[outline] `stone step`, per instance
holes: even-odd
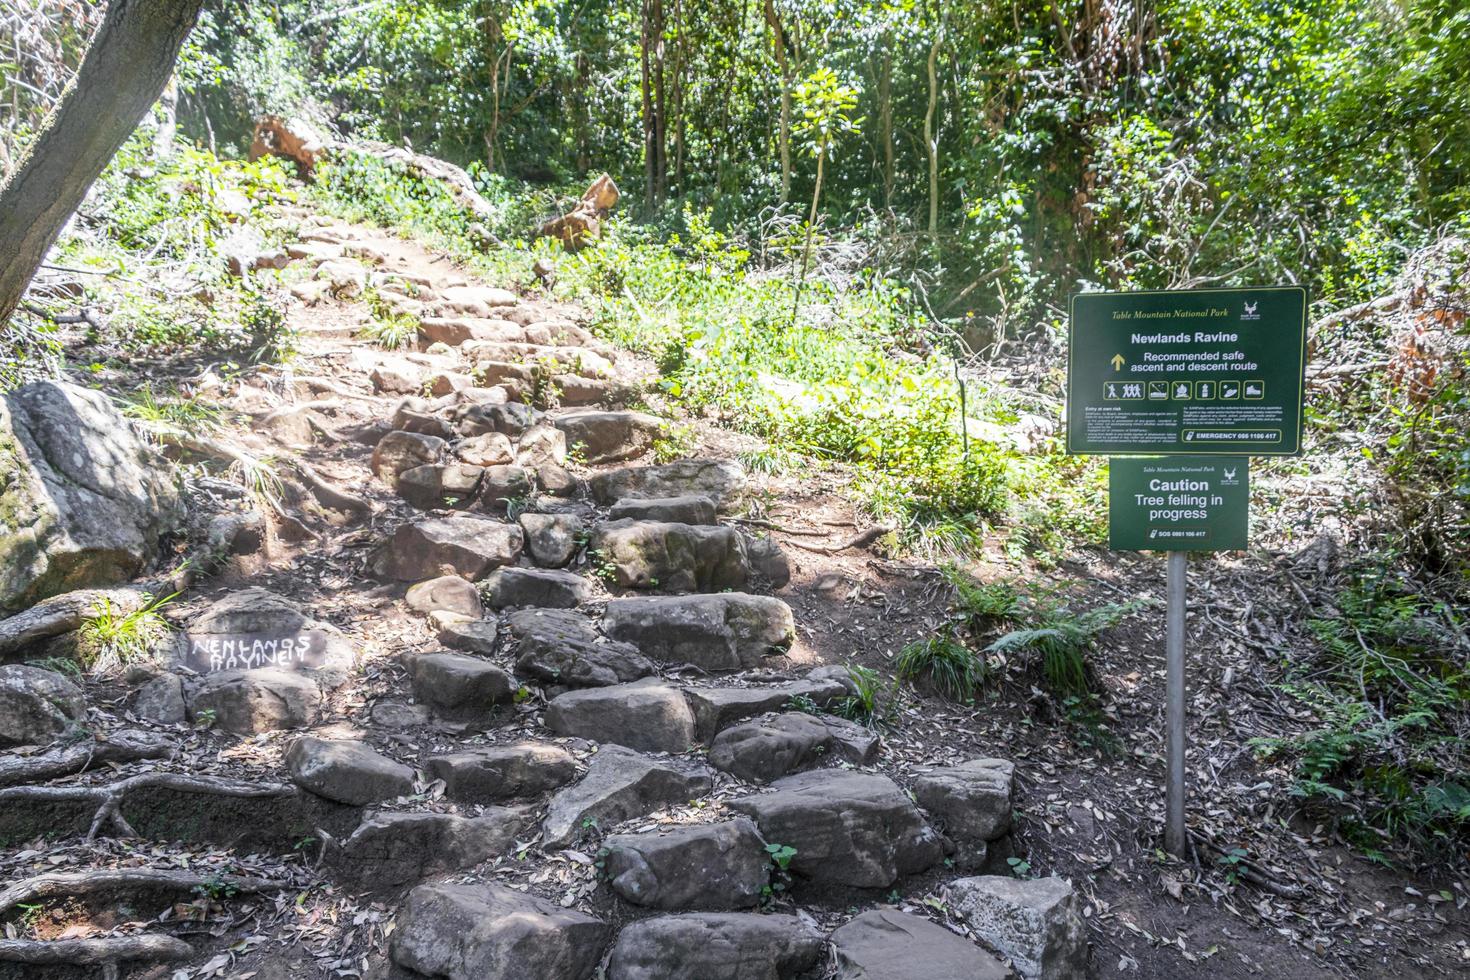
[[[458,802],[481,804],[536,797],[565,785],[577,777],[577,766],[574,757],[562,747],[545,742],[519,742],[506,745],[480,746],[429,759],[426,769],[430,778],[444,780],[446,797]]]
[[[665,807],[686,804],[710,792],[714,782],[710,770],[699,764],[677,759],[653,757],[615,744],[602,746],[589,762],[587,773],[581,781],[558,792],[549,802],[542,826],[543,848],[558,849],[571,846],[584,836]]]
[[[916,800],[940,825],[957,847],[956,864],[963,870],[982,867],[987,857],[988,845],[1009,833],[1012,825],[1014,765],[1006,759],[981,758],[956,765],[935,769],[916,778],[912,787]]]
[[[617,599],[608,602],[602,621],[603,630],[614,639],[634,644],[645,655],[660,661],[695,665],[710,673],[737,671],[758,667],[765,656],[785,652],[795,637],[794,617],[789,606],[778,598],[738,593],[670,597],[640,597]]]
[[[375,574],[382,578],[403,581],[419,581],[441,574],[446,567],[456,574],[476,582],[501,566],[512,564],[519,558],[524,542],[520,525],[465,515],[448,518],[431,518],[400,525],[372,557],[371,566]]]
[[[456,653],[431,653],[415,655],[408,664],[415,699],[442,718],[463,721],[488,721],[496,715],[500,707],[511,703],[517,686],[506,672],[496,665],[484,659]]]
[[[376,890],[389,889],[420,881],[429,876],[467,869],[510,852],[531,820],[525,810],[501,807],[486,807],[474,818],[435,812],[386,812],[369,815],[338,847],[327,849],[326,861],[340,877],[365,888]]]
[[[1017,973],[1026,980],[1082,980],[1087,974],[1087,930],[1080,912],[1081,902],[1069,881],[1059,878],[1020,879],[1012,876],[981,876],[951,881],[945,889],[948,905],[979,937],[1011,961]]]
[[[474,366],[479,366],[482,362],[522,364],[532,368],[549,369],[555,374],[568,374],[596,378],[610,377],[614,370],[613,361],[606,355],[587,348],[572,346],[557,346],[501,341],[470,340],[462,344],[460,349]]]
[[[522,609],[509,614],[505,619],[512,638],[516,673],[547,684],[573,688],[604,687],[635,681],[656,674],[656,667],[632,645],[605,639],[599,635],[591,622],[578,613],[567,610]]]
[[[711,742],[708,757],[714,767],[751,782],[768,782],[793,773],[838,762],[861,766],[873,765],[878,756],[879,738],[873,731],[855,723],[837,718],[816,716],[800,712],[772,715],[732,726],[720,732]]]
[[[724,511],[733,506],[745,489],[747,477],[743,468],[731,461],[710,459],[690,459],[662,465],[627,467],[598,474],[589,479],[589,487],[595,499],[601,504],[610,505],[625,499],[667,498],[693,494],[706,495],[715,501],[717,509]]]
[[[630,683],[567,692],[552,699],[545,712],[545,724],[553,731],[644,751],[678,753],[686,752],[696,744],[695,719],[681,690],[656,678],[648,678]]]
[[[673,592],[714,592],[743,588],[750,579],[751,571],[743,537],[733,527],[622,520],[601,524],[593,534],[589,546],[604,573],[619,587],[645,590],[656,589]]]
[[[642,455],[652,447],[655,441],[668,427],[662,419],[645,413],[630,411],[579,411],[554,418],[554,425],[565,434],[568,447],[579,452],[584,463],[591,465],[625,461]]]
[[[424,316],[419,318],[417,334],[422,346],[426,347],[439,342],[450,347],[459,347],[468,341],[479,341],[523,343],[526,339],[525,329],[512,321],[497,318]]]
[[[631,904],[662,910],[721,911],[756,907],[769,883],[771,863],[762,838],[751,821],[743,817],[717,823],[686,826],[649,833],[610,836],[604,840],[600,853],[604,855],[604,871],[614,892]]]
[[[921,977],[925,980],[1007,980],[1011,975],[1009,969],[991,954],[947,929],[928,920],[889,907],[866,912],[853,918],[833,932],[830,938],[837,961],[836,980],[908,980]]]
[[[708,742],[727,727],[744,719],[771,712],[788,710],[794,698],[808,700],[818,707],[824,707],[845,696],[848,689],[837,680],[810,677],[806,679],[783,684],[721,687],[688,686],[683,689],[695,717],[697,734],[702,742]]]
[[[624,927],[609,957],[606,980],[718,980],[794,980],[812,972],[826,956],[826,942],[816,928],[794,915],[739,913],[692,913],[644,919]]]
[[[573,608],[589,600],[592,596],[591,583],[584,577],[564,570],[512,567],[499,569],[487,580],[486,589],[492,608],[499,609],[510,607],[555,608]]]
[[[609,511],[608,518],[613,521],[625,519],[690,524],[716,524],[716,509],[714,499],[704,494],[690,494],[681,496],[643,499],[629,498],[621,499],[614,503]]]
[[[550,514],[530,512],[524,512],[517,518],[524,532],[525,550],[538,565],[550,568],[560,568],[569,564],[581,548],[585,527],[583,519],[575,514]]]
[[[295,740],[286,753],[285,762],[293,782],[299,787],[324,798],[349,805],[360,806],[387,801],[413,792],[414,769],[382,755],[370,746],[360,741],[330,740],[305,736]]]

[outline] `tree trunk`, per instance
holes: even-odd
[[[172,74],[180,48],[194,24],[204,0],[112,0],[76,76],[9,180],[0,190],[0,323],[14,311],[26,286],[88,190],[157,99]]]
[[[886,47],[879,73],[880,134],[883,156],[883,180],[885,208],[891,208],[894,182],[894,158],[892,96],[892,72],[893,62],[891,45]]]
[[[940,45],[940,35],[936,26],[936,33],[931,45],[927,63],[928,101],[924,124],[924,138],[928,159],[928,180],[929,200],[928,233],[933,238],[937,233],[939,195],[937,138],[934,122],[938,94],[936,70],[936,63]]]
[[[652,0],[654,45],[653,49],[654,123],[654,146],[655,158],[654,181],[654,201],[661,204],[666,195],[667,183],[667,113],[665,55],[665,22],[663,0]]]
[[[651,65],[650,0],[643,0],[641,7],[640,74],[643,134],[644,140],[645,208],[651,214],[654,208],[656,187],[655,176],[656,159],[655,142],[655,126],[652,90]]]
[[[788,50],[788,37],[772,0],[765,0],[765,17],[773,32],[775,51],[781,75],[781,98],[778,140],[781,176],[781,202],[785,203],[789,199],[792,169],[791,164],[790,141],[792,99],[792,73]]]

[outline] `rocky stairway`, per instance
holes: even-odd
[[[231,796],[230,813],[282,848],[309,835],[321,841],[321,869],[344,886],[397,904],[393,930],[374,975],[472,980],[786,980],[790,978],[1081,978],[1087,939],[1068,883],[1009,875],[1013,766],[996,758],[902,773],[885,769],[881,733],[836,714],[856,691],[846,667],[777,668],[798,634],[792,608],[777,595],[791,575],[780,549],[724,518],[741,505],[748,477],[727,459],[643,462],[667,431],[665,419],[630,407],[641,380],[624,374],[623,358],[568,317],[536,318],[513,291],[415,272],[402,244],[311,217],[288,254],[315,270],[293,290],[308,309],[350,301],[367,291],[418,323],[419,353],[353,352],[384,412],[340,432],[375,512],[365,570],[422,629],[425,641],[389,662],[361,663],[351,637],[286,597],[258,587],[238,590],[191,617],[172,664],[132,692],[126,710],[161,731],[189,720],[220,742],[278,746],[251,774],[270,793]],[[13,746],[49,738],[85,710],[82,692],[63,677],[31,667],[0,667],[0,736]],[[137,831],[240,845],[224,821],[168,819],[143,787],[108,798]],[[56,800],[0,791],[0,829],[14,837],[56,826]],[[890,906],[887,891],[918,875],[945,898],[953,929]],[[387,688],[356,713],[339,707],[369,669]],[[292,638],[291,648],[241,642],[241,636]],[[177,789],[184,799],[202,799],[223,785]],[[89,796],[73,819],[81,831],[95,800]]]

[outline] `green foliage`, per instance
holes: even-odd
[[[378,346],[390,350],[397,350],[409,347],[416,339],[418,323],[412,316],[395,312],[375,291],[366,296],[372,317],[360,332],[361,336]]]
[[[1024,628],[1011,631],[997,638],[986,647],[986,653],[1000,657],[1040,658],[1040,674],[1049,688],[1059,693],[1077,695],[1086,693],[1090,687],[1086,654],[1095,647],[1099,636],[1153,603],[1148,600],[1135,600],[1124,603],[1106,605],[1075,613],[1063,604],[1035,595],[1028,597]]]
[[[1358,569],[1338,599],[1338,616],[1311,621],[1311,629],[1321,649],[1317,657],[1293,660],[1280,690],[1313,712],[1317,726],[1297,735],[1257,739],[1253,744],[1264,757],[1289,760],[1296,779],[1294,792],[1317,810],[1330,814],[1357,845],[1376,853],[1388,840],[1427,851],[1463,849],[1470,826],[1470,741],[1470,670],[1466,669],[1465,651],[1470,648],[1460,610],[1424,599],[1421,593],[1374,566]]]
[[[770,843],[765,846],[765,850],[773,865],[781,872],[787,872],[791,862],[798,852],[794,847],[777,843]]]
[[[871,725],[878,717],[881,710],[880,697],[885,686],[878,672],[874,669],[849,663],[846,667],[854,691],[836,704],[834,713],[847,719]]]
[[[226,422],[226,412],[216,404],[204,399],[189,397],[174,388],[160,398],[149,382],[122,400],[122,414],[156,428],[173,428],[195,433],[201,433],[219,429]]]
[[[149,659],[160,641],[169,635],[170,628],[159,611],[176,597],[172,595],[156,599],[145,595],[145,606],[125,614],[117,610],[105,596],[92,615],[77,629],[77,655],[81,665],[96,674],[106,673],[133,662]]]
[[[942,634],[908,644],[900,653],[896,664],[898,677],[912,681],[924,680],[941,695],[957,702],[969,702],[985,683],[988,672],[985,660],[951,635]]]

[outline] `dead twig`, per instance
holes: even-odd
[[[0,939],[0,962],[21,963],[34,966],[51,965],[99,965],[115,968],[117,962],[139,960],[159,962],[184,960],[193,956],[194,950],[188,943],[171,936],[143,934],[91,938],[42,941]]]

